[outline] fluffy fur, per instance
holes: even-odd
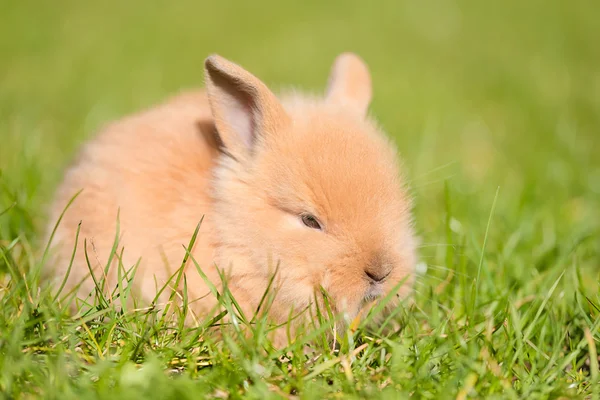
[[[122,261],[127,269],[141,260],[134,283],[141,299],[149,302],[180,265],[197,222],[205,217],[192,254],[212,282],[219,285],[218,267],[226,273],[231,291],[249,314],[253,313],[277,264],[277,294],[269,315],[278,322],[287,319],[292,308],[298,310],[308,305],[320,286],[328,291],[337,311],[345,311],[352,317],[370,300],[384,295],[401,281],[406,280],[399,293],[404,296],[411,288],[415,262],[415,242],[411,226],[410,201],[400,174],[396,149],[366,113],[371,97],[370,74],[360,58],[347,52],[335,59],[325,96],[316,99],[300,95],[276,97],[260,80],[237,65],[215,55],[205,61],[206,89],[181,94],[160,105],[111,124],[85,145],[59,187],[52,209],[49,232],[73,194],[84,189],[64,215],[54,240],[53,276],[59,281],[63,280],[73,251],[77,226],[81,223],[78,247],[66,289],[78,287],[78,296],[85,298],[94,289],[83,250],[86,239],[88,256],[96,277],[101,277],[115,238],[118,211],[120,223],[119,253],[123,250]],[[191,261],[185,267],[189,299],[198,299],[189,306],[199,319],[209,313],[216,302]],[[109,292],[117,282],[116,260],[106,276]],[[322,229],[306,226],[302,217],[314,216]]]

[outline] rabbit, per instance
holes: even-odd
[[[83,147],[74,163],[68,168],[51,207],[48,237],[65,211],[53,237],[52,261],[47,264],[54,285],[64,280],[76,246],[73,262],[65,287],[84,299],[95,290],[90,267],[97,279],[104,278],[109,297],[118,281],[118,262],[128,269],[137,264],[133,285],[137,297],[148,304],[182,264],[190,238],[201,220],[197,238],[183,269],[189,300],[188,306],[196,322],[206,318],[217,306],[216,296],[210,295],[211,285],[221,288],[221,273],[226,276],[229,289],[246,314],[254,314],[274,273],[275,296],[267,316],[276,322],[285,322],[292,311],[309,307],[321,287],[328,293],[334,310],[354,319],[371,302],[380,298],[399,286],[398,297],[403,299],[411,293],[416,261],[416,244],[412,215],[412,201],[396,147],[368,114],[372,95],[371,76],[363,60],[354,53],[341,53],[334,61],[324,96],[313,96],[292,91],[276,96],[261,80],[231,61],[214,54],[205,59],[205,88],[178,93],[163,103],[109,124]],[[105,268],[117,236],[117,250],[105,274]],[[158,299],[163,305],[169,298],[165,290]]]

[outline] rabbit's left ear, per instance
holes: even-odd
[[[205,64],[206,81],[208,97],[218,133],[225,146],[231,154],[237,157],[250,157],[258,141],[267,140],[269,136],[275,135],[289,123],[289,118],[276,96],[272,93],[262,81],[238,65],[217,55],[212,55],[206,59]]]
[[[330,75],[326,93],[326,100],[341,105],[352,107],[356,111],[362,114],[366,114],[368,108],[372,97],[372,90],[371,77],[368,68],[362,59],[353,53],[343,53],[338,56],[334,62]]]

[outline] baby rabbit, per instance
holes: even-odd
[[[215,54],[205,61],[206,91],[182,93],[161,105],[110,124],[100,134],[84,146],[75,163],[68,169],[52,206],[49,233],[74,194],[83,189],[67,209],[55,235],[53,257],[50,263],[53,278],[60,284],[65,277],[76,243],[76,233],[80,223],[77,247],[66,287],[84,298],[94,291],[94,282],[90,277],[89,263],[97,280],[105,279],[107,294],[118,284],[118,258],[127,270],[139,262],[133,284],[143,302],[151,302],[159,290],[180,267],[191,237],[200,219],[204,219],[191,253],[210,282],[220,288],[220,270],[226,275],[229,288],[247,316],[253,315],[276,269],[275,297],[268,316],[279,323],[288,319],[291,309],[300,311],[312,302],[322,286],[329,295],[334,309],[354,318],[365,305],[400,285],[399,297],[406,295],[412,286],[415,263],[415,242],[411,221],[410,200],[400,174],[397,151],[366,113],[371,99],[371,80],[367,67],[358,56],[344,52],[334,62],[325,96],[317,98],[296,94],[277,97],[259,79],[237,65]],[[184,267],[190,309],[198,319],[204,319],[218,303],[190,258]],[[105,274],[117,230],[117,215],[119,230],[117,252]],[[165,290],[159,300],[169,300]]]

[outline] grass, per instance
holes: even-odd
[[[597,350],[599,334],[600,200],[600,52],[596,41],[600,10],[592,1],[499,2],[443,1],[319,2],[310,0],[293,4],[233,2],[100,2],[6,0],[0,18],[0,391],[4,398],[290,398],[598,398],[600,391]],[[202,59],[213,51],[237,61],[273,85],[290,84],[321,91],[333,56],[350,48],[367,59],[373,75],[375,96],[372,111],[399,144],[414,191],[416,224],[423,241],[414,303],[398,309],[390,322],[400,322],[400,328],[367,330],[362,325],[345,333],[336,351],[324,339],[328,324],[312,333],[313,354],[305,355],[300,345],[277,352],[264,341],[264,325],[258,321],[254,338],[247,338],[229,327],[222,341],[211,339],[204,330],[186,330],[176,317],[161,319],[154,310],[119,313],[108,304],[81,318],[70,318],[55,300],[56,293],[40,289],[40,229],[45,224],[47,202],[63,171],[80,144],[105,122],[156,102],[180,88],[201,85]],[[225,292],[222,300],[234,308]]]

